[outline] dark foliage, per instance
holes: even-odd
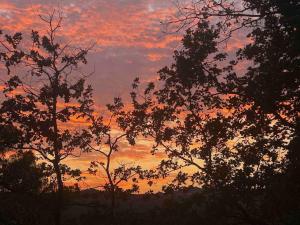
[[[159,168],[163,177],[171,173],[176,173],[175,181],[164,190],[177,189],[191,185],[200,187],[212,194],[212,198],[224,196],[233,214],[227,215],[229,224],[283,224],[288,215],[299,211],[299,194],[298,176],[290,171],[298,166],[297,153],[299,134],[299,63],[299,24],[296,20],[299,12],[299,3],[292,1],[283,3],[274,1],[245,1],[238,3],[234,1],[199,1],[194,4],[198,7],[183,8],[181,12],[191,9],[178,22],[191,25],[182,41],[183,49],[174,53],[174,64],[159,71],[161,86],[156,91],[152,83],[144,91],[145,98],[139,98],[138,80],[134,81],[132,98],[136,116],[140,118],[140,131],[147,137],[152,137],[155,142],[153,153],[163,150],[168,155],[168,159],[162,161]],[[235,30],[246,28],[252,43],[238,50],[234,59],[222,51],[222,43],[229,40]],[[248,59],[251,65],[241,71],[237,69]],[[224,18],[213,24],[208,22],[210,17]],[[225,216],[220,212],[219,216]]]
[[[57,40],[57,33],[60,28],[62,17],[54,11],[52,15],[40,18],[48,25],[48,34],[42,35],[37,31],[32,31],[31,39],[32,45],[28,48],[23,45],[21,32],[13,35],[5,35],[1,41],[2,51],[0,56],[0,60],[4,62],[10,76],[9,80],[5,84],[4,92],[5,98],[1,105],[0,111],[4,126],[2,129],[9,129],[18,133],[15,140],[4,136],[4,147],[18,151],[33,151],[46,162],[52,172],[49,176],[53,185],[53,189],[57,194],[56,204],[53,208],[55,215],[55,224],[60,224],[63,201],[64,180],[68,178],[80,179],[80,171],[77,169],[72,169],[62,162],[66,157],[75,156],[74,150],[81,146],[81,133],[64,125],[68,122],[79,117],[84,112],[89,111],[89,106],[91,102],[91,87],[85,85],[85,76],[81,76],[76,71],[79,65],[87,63],[85,57],[89,49],[75,49],[67,44],[66,45],[60,44]],[[19,75],[15,74],[15,68],[19,68],[24,75]]]
[[[50,216],[48,210],[51,210],[51,205],[53,202],[50,197],[45,195],[49,190],[50,186],[48,178],[49,174],[49,171],[45,163],[39,164],[37,163],[37,159],[32,152],[19,152],[19,153],[0,159],[0,221],[1,224],[17,224],[22,225],[33,224],[48,224],[46,221],[50,219],[51,222],[51,213]],[[43,204],[47,201],[47,205]]]
[[[220,0],[194,1],[189,5],[181,8],[176,20],[170,21],[170,25],[179,24],[179,29],[188,28],[182,40],[183,49],[174,51],[174,64],[159,71],[160,83],[157,88],[152,82],[141,93],[139,79],[134,80],[132,94],[132,110],[126,110],[120,98],[116,98],[113,104],[107,106],[110,117],[106,119],[93,110],[92,88],[85,85],[85,77],[78,77],[78,65],[87,63],[86,56],[89,49],[80,49],[58,43],[56,38],[61,22],[60,16],[55,21],[55,14],[43,19],[49,26],[48,34],[42,35],[37,31],[33,31],[31,36],[32,48],[23,45],[23,34],[5,35],[1,32],[1,46],[0,59],[6,67],[9,78],[5,84],[0,109],[0,151],[2,155],[0,169],[0,224],[91,224],[137,224],[272,225],[297,225],[300,220],[300,161],[300,84],[299,3],[295,0],[286,1],[268,0]],[[119,141],[124,138],[133,146],[140,134],[153,141],[152,155],[161,152],[167,156],[158,166],[156,171],[142,171],[140,167],[123,164],[116,168],[111,167],[113,157],[120,148]],[[70,168],[62,162],[65,158],[73,156],[76,149],[88,152],[98,152],[102,157],[91,162],[90,173],[96,173],[99,168],[103,170],[108,181],[103,192],[94,191],[79,191],[78,186],[67,188],[63,182],[68,178],[81,179],[81,172]],[[138,178],[165,178],[171,175],[175,178],[163,188],[164,193],[137,195],[132,195],[137,189]],[[232,36],[239,31],[245,32],[250,42],[241,48],[233,55],[224,52],[223,44],[231,41]],[[70,129],[65,125],[74,118],[85,118],[91,125],[85,130]],[[132,189],[123,191],[118,184],[130,181],[134,184]],[[22,68],[23,77],[15,72],[15,68]],[[120,130],[114,137],[113,125]]]

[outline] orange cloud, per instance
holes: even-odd
[[[148,56],[149,60],[152,61],[158,61],[167,56],[162,54],[156,53],[149,53]]]
[[[77,1],[70,4],[64,4],[60,7],[64,18],[62,36],[68,39],[74,44],[90,44],[92,40],[101,48],[109,46],[135,47],[138,46],[149,48],[165,48],[170,42],[178,40],[167,35],[162,35],[160,27],[160,20],[175,10],[171,8],[159,8],[151,10],[147,7],[143,7],[139,4],[129,4],[122,6],[116,2],[105,2],[89,4],[81,1]],[[30,31],[32,28],[37,29],[42,29],[42,22],[38,15],[44,15],[56,8],[56,5],[36,4],[31,4],[21,7],[9,2],[0,3],[0,22],[2,30],[17,31]]]

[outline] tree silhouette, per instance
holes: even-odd
[[[137,192],[139,189],[138,183],[139,179],[143,179],[147,177],[150,177],[151,171],[145,171],[139,166],[132,162],[120,162],[116,159],[118,151],[123,148],[119,146],[122,145],[126,140],[130,146],[135,145],[135,140],[137,133],[132,125],[132,121],[127,118],[130,117],[130,111],[126,110],[120,98],[115,98],[113,104],[107,104],[107,111],[102,115],[96,116],[96,113],[90,113],[85,115],[91,123],[91,124],[86,134],[85,145],[86,143],[85,151],[100,153],[99,160],[92,161],[89,170],[90,173],[95,175],[99,173],[106,180],[102,187],[109,193],[110,205],[110,210],[111,224],[116,224],[116,212],[118,195],[124,193],[131,194]],[[130,188],[125,188],[121,185],[127,182],[131,182],[132,183]]]
[[[0,188],[1,202],[0,219],[1,223],[5,224],[9,224],[9,221],[14,221],[18,224],[39,224],[47,218],[45,212],[49,213],[45,208],[49,210],[50,207],[40,207],[43,203],[43,195],[51,190],[51,184],[48,176],[51,172],[46,164],[47,163],[38,163],[38,158],[30,151],[24,152],[20,151],[10,156],[0,157]],[[47,203],[51,206],[51,201]],[[40,216],[36,215],[39,211]]]
[[[171,22],[180,23],[184,26],[186,25],[191,26],[204,19],[209,19],[216,22],[225,34],[218,39],[220,43],[224,38],[230,42],[231,38],[235,31],[239,30],[245,33],[250,40],[251,38],[251,43],[246,45],[237,52],[237,57],[232,63],[233,68],[237,68],[245,61],[249,61],[253,64],[248,67],[244,73],[240,74],[233,70],[229,72],[219,86],[219,92],[237,95],[243,100],[245,104],[252,104],[252,113],[249,111],[247,118],[249,122],[256,124],[259,116],[265,120],[271,118],[278,130],[264,142],[269,144],[268,148],[275,148],[279,149],[281,147],[287,151],[287,174],[290,174],[289,179],[284,181],[288,186],[293,187],[287,192],[292,193],[299,198],[295,186],[299,189],[298,178],[294,176],[291,168],[298,168],[298,163],[296,162],[299,157],[298,151],[299,133],[299,95],[299,75],[300,29],[299,16],[300,14],[298,1],[254,1],[250,0],[234,1],[225,1],[199,1],[184,7],[180,7],[181,11],[180,18]],[[286,142],[282,147],[285,138],[290,143],[288,147]],[[276,135],[276,141],[272,138]]]
[[[197,24],[188,29],[182,41],[183,49],[174,52],[175,63],[158,71],[162,83],[157,90],[153,91],[154,85],[150,84],[144,93],[149,96],[141,102],[138,98],[138,80],[134,84],[133,101],[140,118],[140,131],[146,136],[154,138],[156,144],[153,149],[153,153],[163,150],[169,158],[161,162],[160,167],[161,172],[164,177],[171,171],[178,171],[172,187],[177,189],[182,186],[193,185],[209,189],[217,193],[221,191],[234,208],[240,218],[248,224],[261,224],[276,223],[282,219],[282,214],[276,215],[275,211],[286,211],[285,205],[272,205],[270,198],[280,202],[284,201],[284,197],[277,194],[283,188],[279,184],[287,166],[286,161],[298,157],[285,158],[297,144],[290,146],[299,135],[298,127],[299,115],[299,53],[296,39],[299,35],[298,25],[294,19],[297,15],[295,10],[288,12],[283,11],[298,3],[292,1],[285,3],[266,1],[242,1],[244,9],[226,9],[225,3],[198,1],[203,7],[193,14],[185,14],[197,19]],[[234,60],[225,53],[219,44],[225,40],[222,31],[227,30],[225,38],[230,38],[234,30],[232,25],[220,20],[212,26],[207,19],[214,16],[234,20],[242,27],[250,26],[248,37],[254,41],[238,51]],[[241,72],[237,68],[247,59],[253,64]],[[190,22],[183,16],[183,22]],[[250,16],[256,12],[260,15]],[[261,204],[256,205],[257,198]],[[292,183],[297,182],[294,176]],[[217,12],[214,7],[222,11]]]
[[[90,86],[85,87],[85,76],[82,76],[77,69],[80,64],[86,64],[87,62],[85,57],[89,49],[74,48],[68,44],[63,45],[59,43],[57,33],[61,26],[62,17],[55,11],[47,17],[41,16],[41,19],[49,26],[46,34],[42,35],[37,31],[32,31],[31,36],[32,46],[27,48],[27,44],[24,46],[21,33],[17,33],[13,35],[5,35],[2,39],[0,43],[2,47],[1,58],[4,62],[10,76],[10,79],[6,82],[4,91],[5,99],[2,103],[1,108],[1,115],[15,127],[19,130],[20,135],[16,145],[9,145],[10,149],[18,149],[33,151],[37,154],[50,165],[55,175],[55,180],[57,196],[55,210],[55,224],[61,224],[61,213],[63,205],[63,198],[64,182],[65,176],[70,176],[75,178],[80,176],[80,171],[72,169],[61,162],[66,158],[74,155],[74,151],[80,144],[80,133],[66,124],[70,122],[72,118],[76,118],[81,113],[89,110],[90,99],[92,90]],[[23,69],[19,72],[25,75],[12,74],[12,68],[21,67]]]
[[[244,61],[249,60],[253,62],[253,66],[248,67],[244,74],[237,74],[234,70],[226,76],[229,79],[224,85],[219,87],[219,93],[237,94],[251,102],[255,102],[255,108],[265,114],[270,114],[284,125],[295,130],[298,118],[299,104],[299,81],[298,77],[299,69],[299,58],[298,60],[300,46],[299,41],[300,34],[299,27],[299,7],[297,1],[259,1],[247,0],[237,1],[233,0],[215,1],[203,1],[191,2],[186,5],[182,4],[178,0],[179,13],[177,19],[168,21],[171,24],[182,24],[178,27],[195,27],[199,21],[211,20],[222,32],[217,41],[219,45],[224,39],[229,41],[235,31],[240,29],[253,41],[237,51],[237,58],[232,62],[232,66],[237,67]]]
[[[20,152],[16,155],[11,156],[7,159],[1,159],[1,170],[0,185],[2,191],[34,193],[38,193],[43,192],[46,187],[48,182],[47,177],[47,168],[45,164],[36,165],[36,158],[32,152],[26,152],[24,153]]]

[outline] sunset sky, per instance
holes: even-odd
[[[41,26],[41,22],[38,15],[50,12],[54,9],[60,9],[63,13],[64,19],[61,34],[74,45],[85,46],[95,42],[96,45],[89,56],[89,67],[92,71],[95,66],[95,74],[93,78],[93,83],[98,92],[99,101],[106,101],[112,96],[119,95],[123,95],[133,78],[139,76],[149,80],[154,79],[156,71],[162,66],[168,64],[171,58],[171,54],[178,44],[178,36],[163,34],[160,22],[174,11],[172,1],[144,0],[117,0],[109,1],[93,0],[85,1],[81,0],[53,1],[36,1],[32,0],[24,1],[19,0],[7,1],[0,0],[0,24],[2,30],[19,31],[28,32]]]
[[[22,32],[28,35],[32,29],[45,30],[46,28],[41,22],[39,15],[51,12],[55,9],[61,11],[64,17],[60,34],[62,39],[72,45],[84,47],[96,44],[88,56],[88,65],[82,68],[87,73],[94,72],[89,81],[93,85],[95,100],[99,108],[113,99],[113,97],[120,96],[126,100],[131,87],[131,83],[136,76],[140,77],[142,82],[155,81],[157,77],[157,71],[164,66],[169,65],[172,61],[172,54],[174,50],[180,48],[180,34],[167,34],[160,22],[173,15],[176,11],[173,0],[56,0],[0,0],[0,28],[6,32]],[[133,149],[125,143],[118,155],[117,161],[133,161],[148,168],[154,167],[157,163],[160,156],[155,157],[150,154],[151,142],[141,139]],[[90,153],[78,158],[69,159],[68,163],[85,171],[91,160],[95,160],[96,154]],[[100,182],[98,177],[91,177],[85,183],[86,187],[91,187]],[[240,41],[234,41],[226,48],[230,51],[240,46]]]

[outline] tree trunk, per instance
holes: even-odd
[[[55,163],[54,168],[55,166],[55,170],[57,181],[57,190],[55,200],[55,206],[54,213],[55,225],[61,225],[61,216],[63,201],[63,184],[61,172],[58,163]]]
[[[53,88],[53,92],[52,99],[53,97],[52,110],[52,120],[54,132],[53,145],[55,158],[53,162],[53,164],[56,176],[57,182],[57,188],[55,206],[55,219],[55,225],[61,225],[61,217],[63,202],[63,185],[62,176],[59,164],[60,164],[61,159],[60,158],[60,150],[61,146],[59,143],[59,135],[57,119],[57,104],[59,81],[59,73],[57,70],[55,73],[55,79],[52,88]]]

